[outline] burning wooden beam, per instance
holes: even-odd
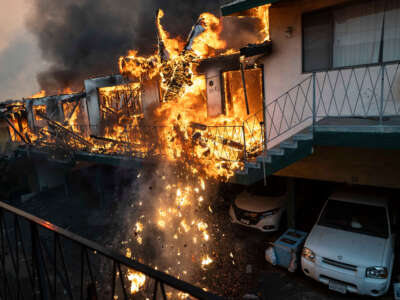
[[[2,116],[2,117],[14,131],[21,139],[21,140],[27,144],[30,144],[30,141],[28,142],[23,135],[19,132],[8,118],[4,116]]]

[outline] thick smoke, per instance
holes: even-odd
[[[165,16],[162,21],[167,30],[174,36],[178,35],[185,38],[194,22],[202,12],[208,11],[219,15],[219,0],[180,1],[168,0],[81,0],[74,1],[66,0],[34,0],[35,8],[28,22],[29,29],[37,36],[39,45],[44,59],[51,63],[51,67],[46,71],[38,74],[39,85],[49,93],[53,93],[63,88],[68,87],[76,90],[81,88],[84,79],[118,72],[117,61],[119,56],[126,54],[128,50],[137,49],[143,54],[153,54],[157,46],[156,29],[154,22],[157,10],[161,7],[165,12]],[[237,47],[237,33],[240,32],[246,35],[246,42],[254,42],[254,25],[229,17],[224,23],[227,28],[225,36],[228,40],[233,41],[232,47]],[[236,34],[235,40],[228,32]]]
[[[156,46],[156,29],[154,23],[156,12],[159,7],[165,10],[166,15],[163,21],[172,33],[186,35],[199,14],[204,11],[218,12],[218,0],[185,1],[161,0],[81,0],[77,1],[61,0],[35,0],[35,9],[28,23],[28,27],[37,37],[43,57],[53,64],[50,69],[38,75],[38,80],[41,87],[49,91],[56,91],[67,86],[80,87],[84,78],[119,72],[117,66],[117,58],[131,49],[140,49],[141,54],[151,54]]]

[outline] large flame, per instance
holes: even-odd
[[[244,106],[244,91],[239,77],[223,73],[225,89],[232,89],[229,99],[225,99],[225,113],[213,118],[207,115],[206,82],[204,76],[196,74],[196,67],[199,60],[213,56],[225,49],[227,43],[221,39],[222,23],[220,19],[209,13],[201,14],[196,25],[202,28],[189,43],[190,47],[179,37],[172,37],[162,25],[163,11],[159,9],[156,22],[159,38],[159,52],[147,57],[140,56],[137,50],[133,50],[118,60],[121,73],[132,79],[132,83],[115,87],[99,88],[101,117],[103,129],[99,136],[90,136],[80,125],[81,118],[83,118],[81,105],[73,103],[63,103],[65,119],[64,123],[54,121],[57,127],[65,126],[66,130],[64,135],[73,139],[71,145],[94,152],[109,153],[132,153],[133,155],[153,153],[166,156],[168,160],[180,160],[185,159],[193,162],[192,171],[201,173],[206,176],[225,180],[232,176],[247,152],[259,149],[262,141],[262,130],[253,130],[245,120],[249,117]],[[160,127],[153,127],[148,130],[142,127],[145,122],[141,97],[143,82],[153,78],[158,78],[161,88],[162,104],[153,110],[153,116]],[[268,5],[252,9],[250,13],[262,22],[261,32],[265,37],[264,41],[269,39]],[[38,132],[33,132],[25,125],[22,134],[29,140],[37,140],[41,142],[48,138],[55,142],[54,130],[42,129]],[[130,97],[129,106],[122,106],[118,103]],[[41,114],[46,114],[46,107],[37,106]],[[85,143],[70,132],[78,133],[86,141]],[[67,88],[58,93],[72,93],[71,89]],[[42,117],[34,112],[35,119],[43,121]],[[12,140],[21,139],[13,132]],[[34,97],[46,96],[43,91]],[[260,91],[263,87],[257,87]],[[254,98],[251,94],[250,99]]]
[[[264,37],[265,38],[261,41],[263,42],[271,40],[270,39],[269,12],[270,4],[266,4],[268,5],[259,6],[255,8],[252,9],[253,16],[254,16],[259,19],[262,25],[261,33]]]

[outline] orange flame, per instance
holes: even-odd
[[[42,98],[46,96],[46,91],[44,90],[39,91],[41,92],[36,93],[29,97],[27,97],[33,99],[38,98]]]

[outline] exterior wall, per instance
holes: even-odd
[[[28,122],[29,126],[33,129],[39,127],[43,127],[47,125],[47,122],[44,120],[36,120],[33,111],[35,106],[41,105],[46,106],[46,115],[52,120],[62,122],[64,118],[61,103],[58,98],[58,96],[51,96],[49,97],[34,99],[27,100],[26,106],[28,115],[27,113]]]
[[[207,98],[207,112],[209,117],[215,117],[223,113],[222,94],[221,73],[221,69],[216,67],[217,68],[210,68],[205,72],[206,76]]]
[[[302,74],[302,14],[308,12],[346,2],[349,0],[298,0],[296,1],[290,1],[274,4],[270,7],[270,34],[273,45],[273,50],[271,54],[264,59],[264,67],[266,104],[277,98],[285,92],[306,78],[310,74]],[[291,37],[287,37],[285,32],[288,27],[293,27],[293,32]]]
[[[113,75],[115,76],[110,76],[85,80],[84,82],[86,93],[87,113],[88,111],[89,123],[90,127],[93,134],[98,135],[100,134],[100,112],[98,90],[99,87],[106,87],[121,84],[123,80],[121,75]]]
[[[350,0],[300,0],[296,1],[282,1],[272,5],[270,9],[270,32],[273,45],[273,50],[271,54],[263,58],[265,89],[267,135],[277,138],[267,146],[270,148],[312,124],[313,82],[310,73],[302,73],[302,14],[316,10],[348,2]],[[390,65],[385,70],[385,76],[384,83],[381,82],[381,66],[374,66],[365,68],[335,70],[327,72],[320,72],[316,73],[315,95],[317,120],[327,116],[339,117],[354,116],[366,117],[379,115],[381,106],[380,102],[382,97],[383,114],[387,116],[398,115],[400,104],[399,76],[395,65]],[[289,38],[286,33],[287,27],[293,27],[293,32]],[[271,104],[274,100],[279,99],[279,106]],[[285,99],[285,92],[289,95],[291,99]],[[296,86],[302,82],[301,90]],[[362,76],[366,76],[364,82]],[[291,127],[298,125],[295,129]]]

